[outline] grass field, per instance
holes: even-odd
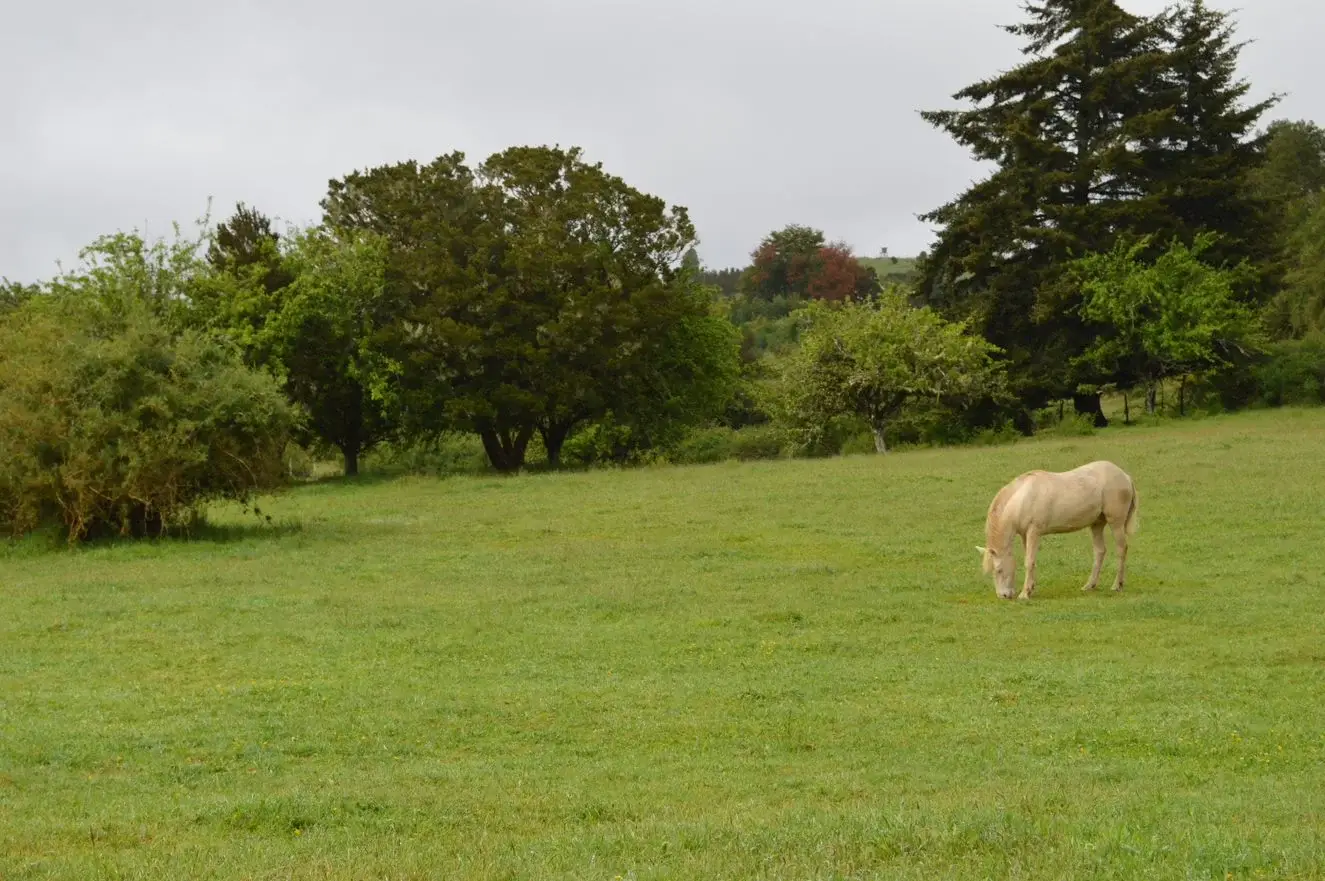
[[[0,557],[0,878],[591,879],[1325,878],[1325,411],[1281,411],[974,450],[552,476],[314,484],[265,503],[278,527],[258,528],[234,512],[200,540],[50,553],[19,545]],[[1134,473],[1143,506],[1124,594],[1079,592],[1091,559],[1087,533],[1045,540],[1037,595],[1029,604],[1000,601],[978,571],[983,515],[992,493],[1022,469],[1065,467],[1108,456]]]

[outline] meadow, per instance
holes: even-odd
[[[31,541],[0,551],[0,878],[603,879],[1325,878],[1325,410],[1282,410],[974,449],[499,478],[322,480],[262,502],[271,524],[237,510],[216,510],[196,538],[54,551]],[[1042,546],[1038,594],[1028,604],[999,601],[978,567],[985,507],[1000,485],[1027,468],[1065,468],[1108,457],[1134,474],[1143,510],[1123,594],[1080,592],[1090,564],[1089,534],[1050,537]]]

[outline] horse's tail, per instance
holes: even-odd
[[[1125,534],[1130,535],[1135,533],[1139,527],[1140,523],[1139,498],[1134,483],[1132,483],[1131,501],[1125,523]]]

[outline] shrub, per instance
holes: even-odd
[[[1067,412],[1061,420],[1056,419],[1037,428],[1035,435],[1045,437],[1072,437],[1091,436],[1097,433],[1093,415],[1084,413]]]
[[[1314,334],[1303,339],[1278,342],[1269,347],[1268,357],[1254,370],[1259,400],[1270,406],[1325,404],[1325,334]]]
[[[857,433],[846,439],[840,450],[840,455],[847,456],[865,454],[873,454],[877,453],[876,442],[872,432],[867,430]]]
[[[711,427],[692,430],[669,454],[669,460],[677,464],[704,464],[725,461],[734,457],[735,437],[738,432],[728,427]]]
[[[743,461],[782,458],[786,445],[786,439],[783,431],[769,424],[744,428],[733,432],[730,440],[731,452],[734,457]]]
[[[362,468],[364,472],[390,475],[403,474],[436,476],[484,474],[492,470],[479,436],[470,434],[446,434],[439,438],[405,443],[383,443],[366,456]]]
[[[247,503],[257,491],[272,489],[285,481],[285,451],[296,416],[273,378],[244,367],[238,350],[221,339],[192,332],[174,335],[148,304],[130,299],[111,305],[77,297],[47,296],[35,298],[0,322],[0,523],[16,535],[58,524],[71,542],[107,535],[155,536],[195,518],[206,502],[225,499]]]

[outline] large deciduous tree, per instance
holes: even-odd
[[[282,373],[286,394],[308,412],[308,428],[313,435],[341,451],[346,476],[357,476],[361,456],[394,434],[398,424],[389,405],[391,398],[380,386],[388,380],[393,362],[388,347],[400,314],[385,282],[386,243],[366,231],[336,235],[321,227],[302,230],[286,242],[282,263],[291,280],[275,293],[273,306],[256,337],[265,361]]]
[[[1070,274],[1080,285],[1084,297],[1079,311],[1096,338],[1079,358],[1107,376],[1137,376],[1146,384],[1148,412],[1155,412],[1155,390],[1162,380],[1208,370],[1219,370],[1260,350],[1261,339],[1253,311],[1237,299],[1237,291],[1250,267],[1244,263],[1235,268],[1221,268],[1203,260],[1215,244],[1213,234],[1201,233],[1190,248],[1177,239],[1153,261],[1145,258],[1151,242],[1144,238],[1131,243],[1119,242],[1110,251],[1081,258],[1071,265]]]
[[[474,171],[466,167],[461,154],[444,155],[425,167],[412,162],[360,171],[332,184],[324,206],[328,223],[339,228],[369,228],[386,237],[391,253],[389,279],[410,303],[397,382],[408,420],[421,430],[458,429],[478,433],[494,467],[504,472],[522,468],[530,439],[539,433],[554,465],[566,438],[580,424],[612,414],[627,414],[665,374],[668,384],[685,384],[685,372],[667,373],[669,338],[695,322],[722,323],[683,257],[696,241],[687,212],[637,190],[583,158],[579,149],[517,147],[492,156]],[[737,359],[737,341],[731,340],[730,359]]]
[[[947,321],[931,309],[911,307],[901,290],[890,288],[872,302],[850,301],[841,305],[812,303],[801,313],[806,324],[798,351],[788,360],[782,381],[784,415],[808,446],[814,446],[821,432],[835,416],[850,415],[861,417],[872,427],[878,452],[886,452],[885,435],[889,425],[907,405],[925,399],[945,406],[962,407],[999,391],[1003,365],[993,359],[998,349],[960,324]]]

